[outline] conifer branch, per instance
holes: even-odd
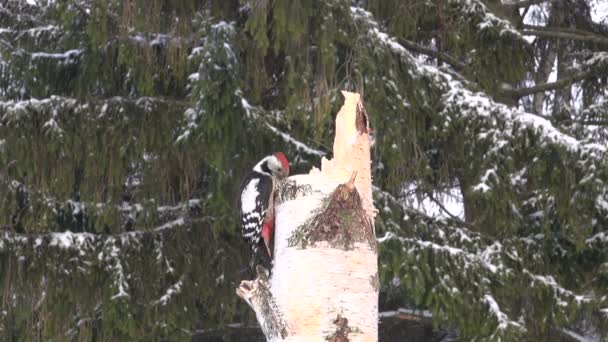
[[[523,7],[527,7],[544,3],[550,3],[558,1],[556,0],[522,0],[518,1],[512,0],[502,0],[501,3],[506,6],[519,8]]]
[[[569,39],[573,40],[590,42],[599,44],[608,45],[608,38],[588,31],[581,30],[577,30],[573,31],[556,28],[549,28],[540,26],[528,25],[524,25],[521,31],[522,35],[545,37],[552,38],[565,39]]]
[[[464,69],[465,65],[455,58],[447,54],[415,43],[404,39],[400,39],[399,41],[401,45],[410,50],[434,57],[443,60],[449,64],[457,71]]]
[[[554,82],[543,83],[536,86],[526,88],[508,89],[503,89],[503,93],[508,96],[519,98],[525,96],[547,91],[557,90],[568,86],[572,84],[583,80],[590,77],[594,76],[594,73],[591,71],[585,71],[566,77],[562,78]]]

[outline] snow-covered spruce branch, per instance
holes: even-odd
[[[587,107],[580,113],[580,117],[584,120],[591,120],[601,118],[605,121],[608,126],[608,98],[604,98],[604,99]]]
[[[424,54],[430,56],[448,63],[454,70],[459,71],[465,68],[465,66],[462,62],[446,53],[437,50],[432,48],[426,47],[408,40],[404,39],[399,39],[399,43],[406,48],[415,52]]]
[[[350,11],[358,25],[364,28],[374,46],[381,46],[405,63],[412,65],[408,69],[413,76],[422,79],[440,95],[436,100],[442,108],[439,114],[445,118],[445,124],[439,126],[449,134],[453,122],[466,123],[464,127],[475,126],[475,132],[468,132],[465,127],[465,134],[475,134],[475,139],[467,139],[472,148],[467,150],[483,157],[483,162],[479,185],[474,186],[474,190],[487,191],[516,191],[511,181],[523,175],[514,174],[508,180],[502,171],[497,178],[496,170],[502,170],[509,155],[504,149],[511,149],[532,130],[540,143],[541,151],[533,151],[540,155],[544,150],[557,147],[563,154],[564,162],[573,167],[579,168],[583,178],[592,177],[596,174],[595,170],[603,170],[608,168],[606,155],[607,147],[594,138],[592,131],[583,131],[577,135],[581,140],[561,131],[548,120],[534,114],[528,113],[519,108],[512,108],[493,100],[485,94],[467,89],[463,83],[441,69],[424,64],[417,60],[396,40],[380,30],[380,26],[374,21],[372,14],[354,6]],[[601,183],[595,188],[584,187],[586,192],[593,198],[603,198],[608,190],[607,185]],[[604,65],[604,54],[599,53],[586,62],[593,69],[600,65]],[[601,205],[589,203],[585,200],[584,205],[602,210]],[[582,167],[581,160],[588,166]],[[590,217],[588,221],[591,225],[593,221]],[[472,154],[467,158],[475,158]]]
[[[100,203],[81,201],[72,199],[60,200],[50,194],[32,189],[17,180],[12,180],[6,176],[5,171],[0,170],[0,189],[14,194],[21,193],[27,200],[24,208],[19,209],[28,212],[32,207],[45,208],[54,213],[60,208],[73,217],[80,215],[86,215],[94,212],[99,213],[111,210],[116,212],[122,225],[129,224],[130,226],[137,225],[137,217],[147,217],[151,215],[158,218],[158,223],[162,225],[174,221],[183,217],[189,217],[193,213],[200,211],[201,207],[201,199],[192,199],[173,205],[151,206],[145,203],[136,203],[124,202],[120,204]],[[13,160],[9,165],[17,163]]]
[[[0,252],[5,252],[9,249],[17,250],[22,249],[34,248],[45,249],[43,248],[71,251],[85,251],[102,247],[108,245],[118,244],[125,247],[131,244],[136,245],[143,239],[151,235],[159,235],[168,234],[171,229],[205,221],[201,220],[190,220],[181,218],[172,221],[150,230],[142,230],[122,233],[115,235],[84,233],[73,233],[69,231],[63,232],[55,232],[40,234],[19,234],[4,231],[0,235]]]
[[[249,118],[260,121],[267,128],[273,133],[279,136],[287,143],[293,146],[298,151],[314,156],[321,157],[325,155],[325,153],[321,151],[311,147],[288,134],[280,130],[274,125],[269,122],[268,117],[271,116],[280,116],[273,112],[269,112],[263,108],[251,105],[242,95],[240,91],[236,95],[240,97],[242,107]]]
[[[575,326],[581,312],[596,312],[598,307],[606,306],[606,298],[588,291],[584,285],[570,290],[558,282],[559,275],[539,274],[547,267],[539,251],[547,249],[551,242],[539,234],[528,237],[512,237],[502,238],[490,237],[462,226],[459,222],[444,218],[430,217],[412,208],[382,189],[374,188],[375,204],[385,212],[379,223],[387,233],[379,239],[383,273],[385,277],[392,280],[393,286],[400,286],[414,298],[425,298],[420,304],[428,308],[435,314],[433,319],[437,322],[457,316],[462,308],[460,302],[452,302],[465,294],[470,317],[490,310],[496,320],[486,320],[490,335],[510,339],[525,333],[525,321],[535,319],[526,315],[516,318],[518,307],[505,298],[502,291],[525,284],[523,289],[518,290],[521,296],[530,299],[529,305],[539,307],[551,303],[548,315],[560,319],[563,325]],[[600,232],[586,242],[590,245],[608,243],[608,235]],[[457,326],[463,339],[467,337],[466,328]],[[395,253],[396,249],[406,253]],[[569,256],[561,254],[562,258]]]
[[[51,275],[56,272],[67,274],[92,274],[98,269],[108,273],[112,279],[112,286],[115,292],[111,299],[117,299],[129,296],[129,281],[130,275],[125,263],[129,263],[129,257],[146,252],[142,249],[147,241],[152,241],[156,244],[162,244],[165,240],[174,238],[176,230],[183,230],[186,234],[197,226],[205,223],[200,220],[188,220],[180,218],[151,230],[123,233],[116,235],[65,232],[40,234],[18,234],[7,232],[0,233],[0,256],[14,255],[29,264],[30,269],[41,267],[47,271],[43,274]],[[163,248],[155,249],[158,259],[163,260],[158,266],[166,272],[171,272],[170,266],[166,265]],[[65,259],[61,255],[79,255],[70,259]],[[165,302],[170,298],[166,297]]]
[[[0,101],[0,119],[6,120],[10,123],[14,119],[18,118],[22,115],[26,115],[33,111],[40,111],[44,110],[49,111],[54,108],[68,109],[95,113],[101,118],[108,110],[115,106],[120,108],[124,106],[134,106],[148,111],[159,105],[164,105],[177,106],[184,109],[191,104],[186,101],[175,100],[158,97],[150,97],[146,96],[134,98],[130,98],[119,96],[115,96],[107,98],[94,98],[85,102],[74,98],[53,95],[48,98],[38,99],[34,98],[27,100],[14,100]],[[98,113],[95,109],[99,109]]]
[[[433,231],[432,236],[418,238],[425,233],[417,233],[410,237],[403,237],[393,233],[389,233],[379,239],[383,263],[382,268],[389,269],[399,265],[399,269],[394,274],[390,272],[386,275],[393,278],[393,283],[400,284],[407,292],[416,297],[422,297],[429,301],[420,303],[430,308],[439,323],[444,319],[457,316],[462,308],[456,298],[466,297],[465,301],[469,310],[469,316],[483,316],[483,311],[487,309],[493,318],[485,320],[485,324],[491,329],[487,338],[500,338],[509,340],[526,333],[524,322],[533,317],[513,317],[518,309],[502,294],[518,279],[529,286],[520,292],[520,296],[533,300],[527,305],[538,306],[547,301],[551,303],[551,316],[558,316],[569,325],[575,325],[581,310],[593,310],[599,305],[606,305],[605,299],[589,294],[577,294],[558,283],[553,276],[533,274],[524,267],[528,264],[532,267],[535,262],[528,256],[518,255],[517,250],[507,240],[497,241],[480,248],[468,243],[467,238],[470,232],[463,228],[455,229],[445,224],[429,224],[433,220],[418,223],[420,230]],[[406,256],[392,256],[391,251],[396,249],[404,251]],[[478,335],[466,335],[466,330],[462,330],[463,338],[483,337]],[[449,243],[445,244],[439,243],[446,236],[451,236]],[[538,253],[540,242],[534,252]],[[433,265],[430,271],[426,265]]]
[[[277,128],[272,122],[281,121],[275,118],[281,116],[277,111],[269,111],[259,106],[253,106],[243,97],[241,92],[238,91],[234,94],[240,98],[241,105],[247,116],[252,121],[260,123],[263,128],[267,129],[272,133],[280,137],[286,143],[291,146],[297,151],[309,155],[319,157],[325,156],[325,152],[314,148]],[[175,141],[179,143],[186,140],[198,126],[197,122],[200,117],[200,111],[193,108],[189,108],[184,111],[185,128],[183,126],[181,133]],[[275,119],[270,119],[273,115]]]
[[[30,39],[34,39],[37,41],[42,37],[46,37],[49,39],[58,39],[64,32],[60,26],[50,24],[48,25],[38,26],[25,29],[0,28],[0,38],[6,38],[13,43],[17,40],[26,38]]]
[[[555,2],[559,1],[561,0],[501,0],[501,3],[506,6],[521,8],[539,4]]]
[[[573,32],[564,29],[544,27],[545,26],[524,25],[521,34],[525,35],[572,40],[578,41],[589,42],[604,45],[608,45],[608,37],[603,36],[592,32],[577,30]]]
[[[596,156],[601,160],[607,148],[596,144],[587,144],[561,132],[547,120],[517,108],[511,108],[503,104],[496,102],[484,93],[471,91],[465,87],[463,83],[457,80],[451,75],[433,66],[422,63],[416,59],[394,38],[381,31],[381,27],[373,18],[372,14],[359,7],[351,7],[351,12],[355,21],[368,28],[369,37],[379,45],[384,47],[401,58],[406,63],[413,66],[409,69],[418,77],[426,79],[442,94],[443,109],[442,114],[446,115],[453,111],[460,112],[462,116],[471,116],[475,118],[490,117],[494,120],[500,120],[512,126],[516,123],[521,124],[525,127],[533,127],[545,141],[564,145],[567,149],[580,150],[592,150],[597,152]]]
[[[536,85],[532,87],[522,88],[517,88],[503,89],[503,93],[508,96],[517,97],[517,98],[537,93],[560,89],[571,85],[574,83],[593,77],[599,76],[594,72],[590,70],[585,71],[581,71],[569,76],[561,78],[554,82],[549,82]]]
[[[449,4],[455,7],[459,15],[466,20],[470,22],[475,23],[477,28],[481,31],[490,30],[497,30],[499,37],[506,35],[524,45],[527,45],[528,43],[514,26],[507,20],[501,18],[492,13],[482,1],[478,0],[448,0]]]

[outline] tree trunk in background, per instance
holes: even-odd
[[[271,279],[265,279],[263,269],[255,281],[243,281],[237,291],[255,310],[261,326],[269,340],[302,341],[376,341],[378,333],[378,295],[377,248],[373,225],[375,211],[373,207],[370,166],[370,149],[368,131],[368,119],[358,93],[343,92],[345,103],[336,118],[336,134],[333,147],[334,159],[321,161],[321,170],[314,168],[309,174],[290,177],[289,181],[280,188],[276,211],[276,227],[274,251],[274,263]]]

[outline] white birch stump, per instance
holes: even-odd
[[[321,170],[314,168],[309,174],[292,176],[279,191],[276,209],[276,227],[274,241],[274,263],[270,280],[262,268],[258,267],[258,277],[253,281],[243,281],[236,292],[251,305],[268,340],[277,341],[377,341],[378,307],[377,247],[373,226],[375,211],[373,205],[370,166],[370,153],[368,117],[360,101],[360,94],[344,92],[345,102],[336,118],[336,133],[333,149],[334,159],[321,159]]]

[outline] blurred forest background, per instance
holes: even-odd
[[[240,236],[234,204],[240,179],[262,155],[281,149],[291,158],[293,174],[306,172],[324,156],[330,157],[334,115],[342,104],[341,89],[361,92],[376,136],[372,152],[380,259],[380,336],[382,341],[480,340],[525,341],[597,341],[608,337],[608,315],[608,6],[601,0],[331,0],[324,1],[252,0],[200,1],[189,0],[0,0],[0,341],[251,341],[260,337],[252,311],[233,294],[249,257]]]

